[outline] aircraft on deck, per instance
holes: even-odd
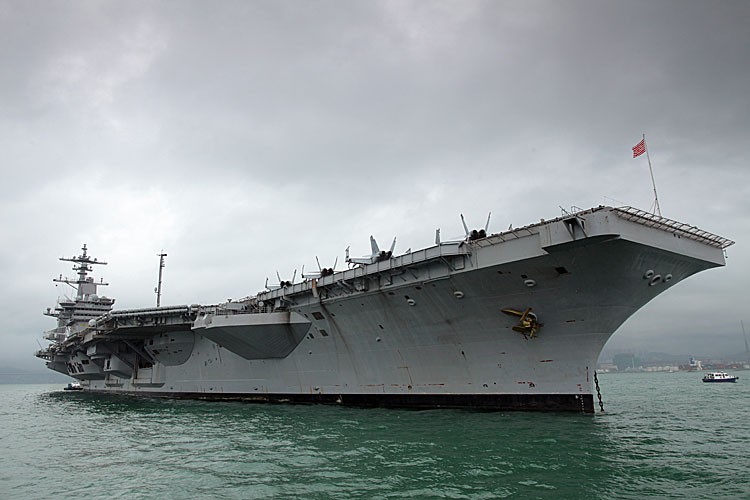
[[[482,229],[477,230],[475,229],[470,231],[465,221],[463,214],[460,215],[465,232],[465,237],[456,237],[445,241],[441,240],[440,229],[436,229],[435,238],[435,244],[439,245],[442,243],[453,243],[463,241],[472,241],[478,239],[484,238],[487,236],[491,215],[491,211],[488,215],[485,227]]]
[[[281,288],[285,288],[289,286],[293,285],[296,278],[296,270],[295,268],[293,276],[291,281],[282,280],[278,271],[276,273],[278,279],[278,283],[276,286],[275,284],[269,285],[267,277],[266,279],[265,288],[270,291],[277,290]]]
[[[351,258],[349,255],[349,248],[346,249],[346,262],[350,264],[359,265],[366,265],[390,259],[392,257],[396,242],[396,238],[395,236],[388,252],[380,249],[375,239],[371,234],[370,239],[372,253],[371,255],[358,258]]]
[[[329,268],[322,267],[319,260],[316,255],[316,260],[318,267],[318,272],[305,273],[304,266],[302,268],[302,279],[312,279],[324,277],[332,275],[336,272],[335,269],[338,261],[338,257],[336,257],[333,267]]]

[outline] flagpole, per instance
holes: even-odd
[[[649,167],[655,198],[655,208],[657,215],[661,217],[661,213],[658,198],[654,177],[647,144],[645,140],[645,132],[643,136],[644,145],[647,156]]]

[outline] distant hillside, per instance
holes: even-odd
[[[67,383],[73,380],[69,377],[45,368],[37,370],[31,370],[10,366],[4,363],[0,365],[0,384],[31,384],[54,383]]]
[[[605,348],[600,355],[597,363],[607,363],[612,362],[615,357],[620,354],[635,354],[641,362],[647,365],[669,364],[676,365],[686,364],[692,358],[698,359],[704,362],[711,360],[729,363],[736,362],[745,362],[750,361],[750,356],[745,352],[736,352],[738,351],[715,355],[708,355],[698,352],[676,354],[660,352],[652,352],[637,348],[631,349],[613,349]]]
[[[703,358],[733,358],[737,356],[745,358],[743,337],[734,333],[707,333],[703,334],[674,332],[666,332],[662,335],[652,336],[635,332],[631,332],[626,335],[615,334],[606,344],[601,358],[611,358],[612,355],[620,352],[659,353],[689,358],[691,356]]]

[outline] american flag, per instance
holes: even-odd
[[[645,138],[633,147],[632,148],[633,154],[633,158],[635,158],[643,154],[646,150],[645,142]]]

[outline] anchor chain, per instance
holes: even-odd
[[[597,373],[595,370],[594,375],[594,379],[599,405],[602,413],[603,411],[604,413],[604,408],[601,393],[597,375]]]

